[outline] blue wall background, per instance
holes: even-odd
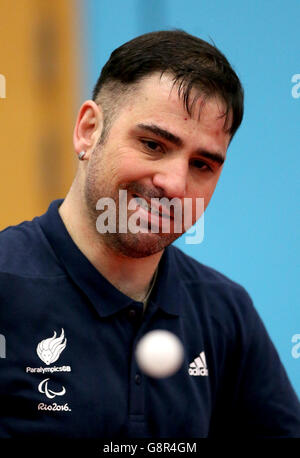
[[[292,336],[300,333],[299,276],[299,178],[300,153],[299,149],[300,99],[292,96],[292,76],[300,73],[299,26],[300,10],[300,0],[283,1],[279,0],[253,0],[247,2],[238,0],[184,0],[91,0],[86,0],[79,3],[82,20],[82,48],[85,82],[82,99],[89,98],[100,71],[113,49],[139,34],[160,29],[181,28],[208,41],[212,38],[215,43],[227,57],[239,75],[245,88],[245,115],[243,124],[230,146],[226,163],[214,196],[205,214],[205,238],[201,245],[186,245],[183,237],[175,244],[201,262],[211,266],[243,285],[249,292],[276,346],[296,391],[300,397],[300,357],[300,352],[294,350],[294,358],[291,352],[293,347]]]

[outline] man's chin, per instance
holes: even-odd
[[[110,233],[112,234],[105,233],[103,239],[106,245],[114,251],[127,257],[136,258],[140,258],[153,255],[163,250],[178,238],[181,234],[165,234],[143,233],[132,234],[130,233]]]

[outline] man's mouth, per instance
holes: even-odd
[[[149,213],[158,216],[162,218],[166,218],[172,220],[173,216],[169,213],[171,212],[165,208],[158,202],[154,200],[150,200],[142,196],[136,195],[138,194],[133,194],[133,197],[140,207],[147,211]]]

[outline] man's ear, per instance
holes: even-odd
[[[88,159],[96,144],[101,135],[102,130],[103,126],[103,112],[101,106],[96,104],[93,100],[86,100],[82,105],[78,113],[73,135],[73,141],[75,152],[78,154],[85,151],[84,158]]]

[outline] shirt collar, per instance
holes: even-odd
[[[72,279],[87,296],[94,305],[101,317],[105,317],[113,314],[133,304],[142,304],[135,301],[118,290],[96,269],[84,255],[73,241],[68,232],[59,214],[58,210],[64,199],[58,199],[51,203],[46,213],[38,218],[37,221],[49,242],[56,256],[60,262],[65,268]],[[180,315],[181,305],[182,288],[178,288],[179,277],[175,260],[175,255],[173,247],[168,247],[165,250],[160,261],[159,266],[158,275],[151,294],[150,300],[152,300],[168,314],[176,315]]]

